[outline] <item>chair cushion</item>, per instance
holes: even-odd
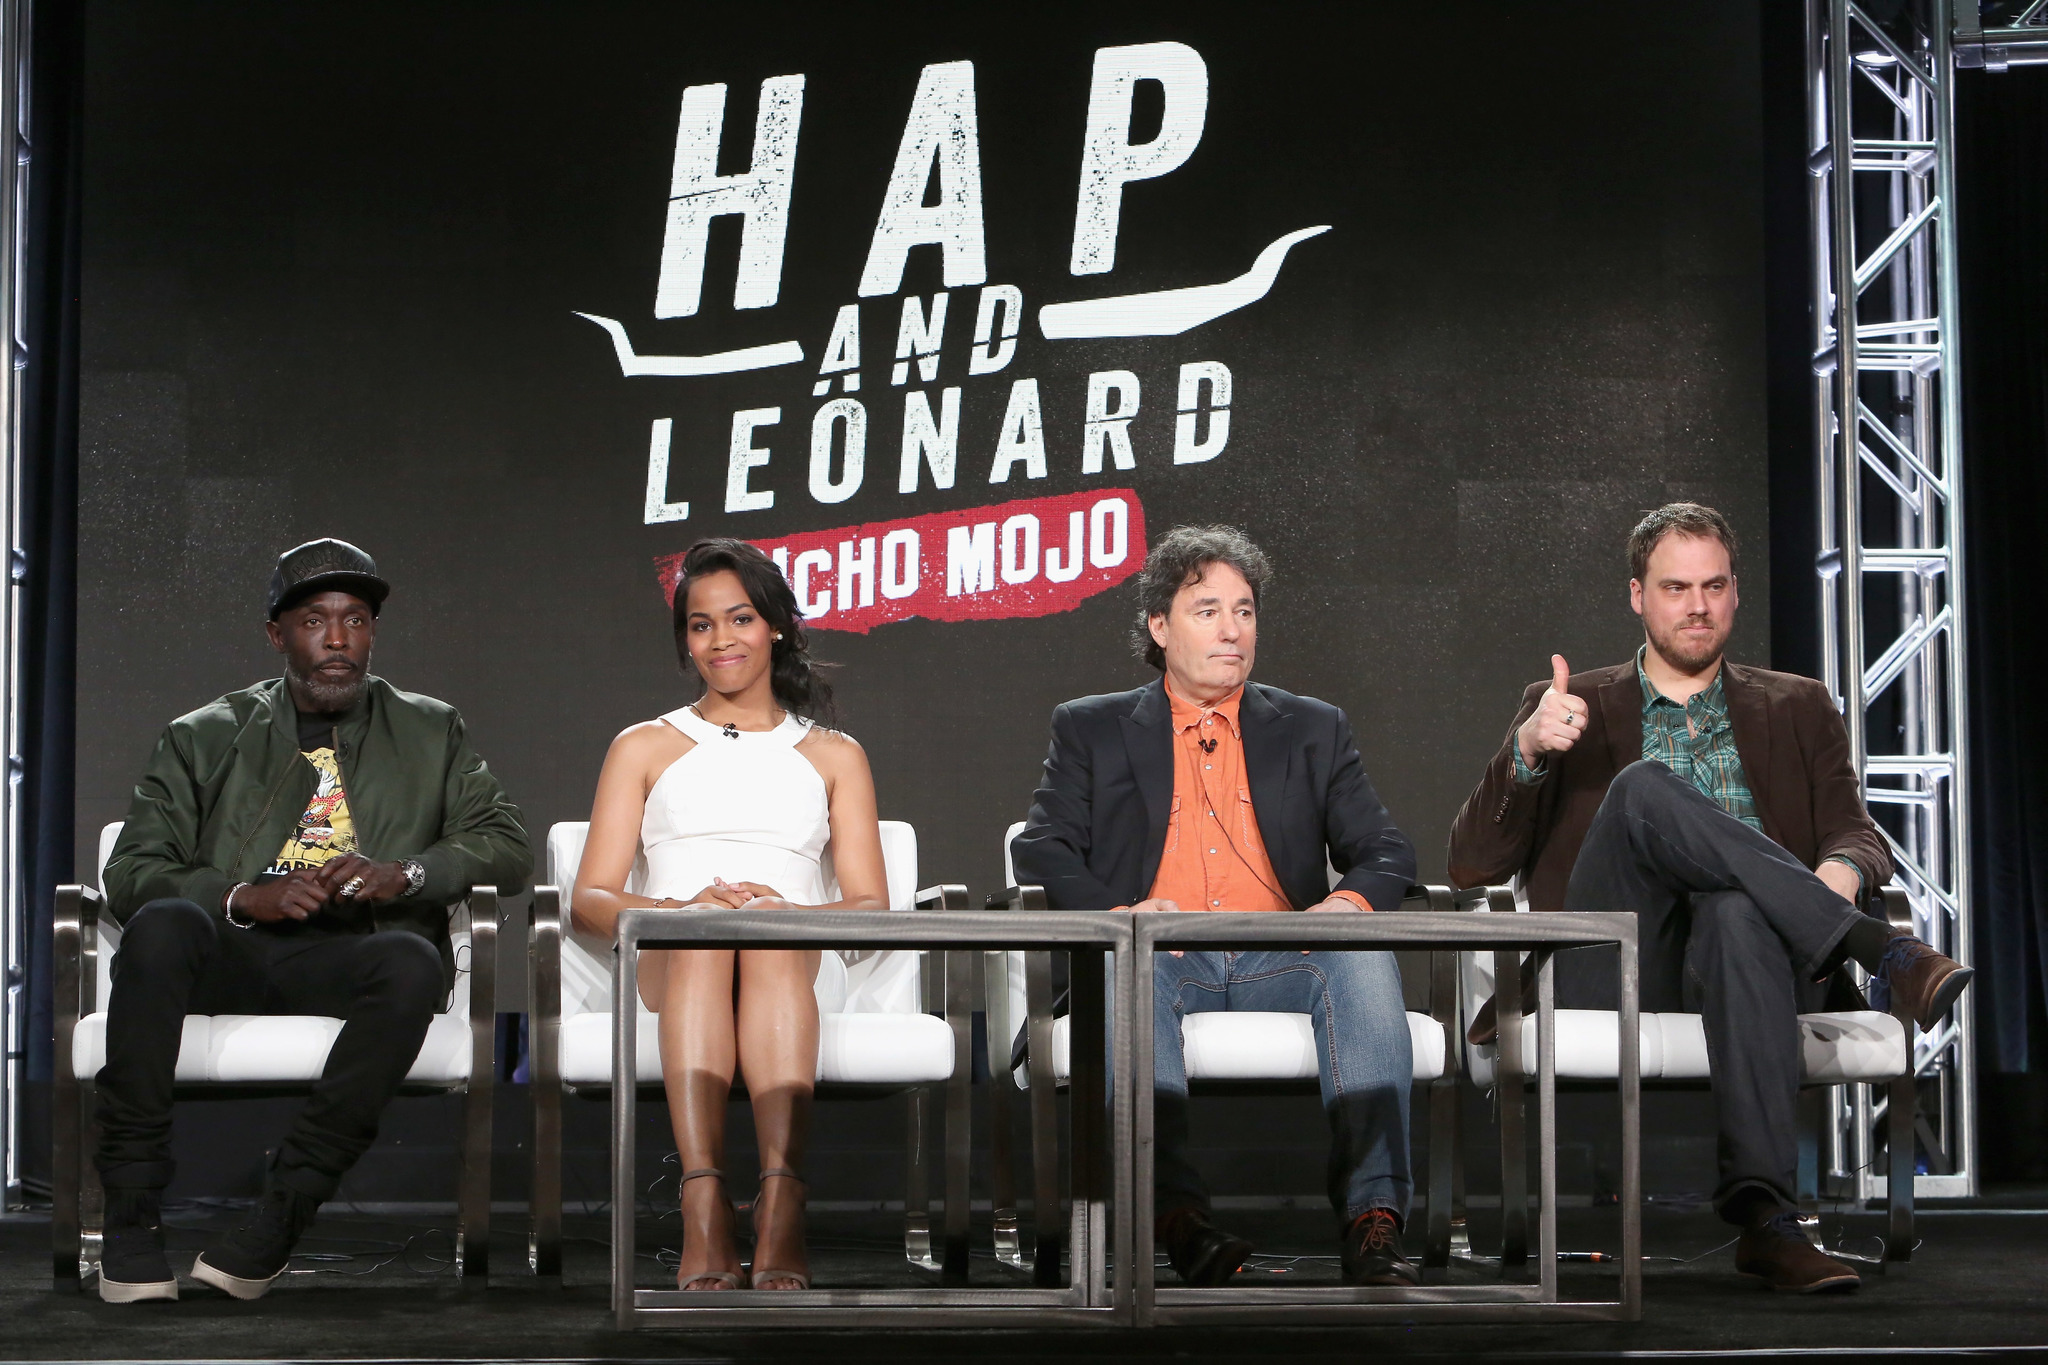
[[[1799,1017],[1803,1085],[1812,1086],[1856,1081],[1879,1082],[1895,1078],[1907,1068],[1909,1043],[1903,1025],[1891,1015],[1875,1011],[1805,1014]],[[1711,1073],[1702,1016],[1686,1013],[1639,1014],[1639,1073],[1645,1081],[1707,1081]],[[1559,1009],[1555,1011],[1557,1076],[1564,1080],[1612,1081],[1618,1077],[1618,1014],[1612,1011]],[[1468,1047],[1468,1068],[1475,1083],[1485,1088],[1494,1082],[1495,1047]],[[1523,1018],[1524,1061],[1533,1076],[1536,1052],[1536,1018],[1530,1014]]]
[[[340,1019],[316,1016],[187,1015],[173,1079],[180,1083],[309,1084],[322,1074],[329,1051],[343,1024]],[[433,1018],[420,1051],[406,1077],[407,1084],[456,1086],[466,1083],[470,1073],[471,1042],[467,1020],[457,1014],[439,1014]],[[73,1068],[76,1079],[91,1080],[105,1063],[106,1014],[96,1013],[79,1020],[73,1039]]]
[[[1904,1023],[1886,1012],[1863,1011],[1800,1015],[1803,1084],[1815,1085],[1854,1081],[1886,1081],[1902,1075],[1910,1065],[1910,1039]]]
[[[1182,1024],[1183,1057],[1190,1081],[1316,1081],[1319,1073],[1311,1017],[1305,1014],[1241,1011],[1213,1011],[1187,1015]],[[1430,1081],[1442,1076],[1445,1056],[1443,1027],[1426,1014],[1407,1012],[1415,1081]],[[1054,1073],[1059,1080],[1070,1079],[1070,1019],[1064,1016],[1053,1021]],[[1022,1067],[1016,1072],[1018,1084],[1028,1086],[1028,1073]]]
[[[953,1033],[945,1020],[926,1014],[874,1013],[821,1015],[818,1082],[877,1084],[915,1084],[939,1082],[952,1077],[954,1067]],[[563,1082],[583,1086],[608,1085],[612,1080],[611,1014],[587,1013],[564,1019],[560,1032],[560,1056]],[[642,1011],[637,1017],[636,1067],[641,1084],[661,1081],[658,1016]]]

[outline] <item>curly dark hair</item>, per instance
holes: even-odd
[[[1153,639],[1148,628],[1151,617],[1167,615],[1180,588],[1199,582],[1210,565],[1221,563],[1238,570],[1251,588],[1255,608],[1273,570],[1267,556],[1242,530],[1228,525],[1178,526],[1154,542],[1137,577],[1138,612],[1129,637],[1135,653],[1152,668],[1165,671],[1164,651]]]
[[[1632,578],[1641,582],[1646,576],[1648,558],[1664,537],[1674,533],[1690,538],[1718,540],[1727,552],[1731,577],[1735,573],[1737,557],[1737,535],[1723,514],[1710,507],[1692,502],[1673,502],[1647,513],[1631,532],[1627,542]]]
[[[832,666],[812,659],[802,613],[787,579],[775,562],[753,544],[733,538],[709,538],[696,542],[685,552],[675,588],[672,613],[674,637],[680,663],[686,674],[695,672],[687,645],[688,591],[693,578],[728,570],[738,577],[752,605],[781,638],[772,644],[770,683],[774,697],[785,711],[827,725],[837,720],[832,688],[820,671]]]

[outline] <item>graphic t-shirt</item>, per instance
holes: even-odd
[[[296,827],[264,874],[265,878],[281,876],[294,870],[318,868],[340,854],[358,852],[356,834],[337,754],[334,722],[331,717],[299,714],[299,737],[302,754],[318,773],[315,791]]]

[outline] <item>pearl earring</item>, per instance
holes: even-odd
[[[781,632],[775,632],[772,637],[774,641],[779,642],[784,638]]]

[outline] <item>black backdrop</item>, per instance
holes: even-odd
[[[2048,804],[2048,723],[2037,695],[2044,657],[2037,600],[2048,555],[2037,524],[2048,492],[2048,337],[2041,322],[2048,307],[2048,70],[2017,68],[2008,73],[1965,72],[1958,89],[1958,174],[1963,193],[1958,222],[1963,310],[1965,507],[1969,530],[1970,633],[1977,959],[1986,1107],[2003,1107],[2011,1122],[1986,1126],[1987,1169],[1994,1174],[2047,1178],[2048,1087],[2041,1083],[2048,1051],[2048,860],[2040,851]],[[1989,1158],[2009,1153],[2003,1170]]]
[[[1281,571],[1264,613],[1258,677],[1347,707],[1376,782],[1438,880],[1446,828],[1526,683],[1561,649],[1576,667],[1617,660],[1636,642],[1619,543],[1638,512],[1677,495],[1716,502],[1752,537],[1737,654],[1763,661],[1768,645],[1758,22],[1752,7],[1532,6],[1230,5],[955,7],[102,4],[88,10],[79,533],[77,839],[81,871],[166,719],[273,671],[258,628],[262,587],[278,549],[329,533],[368,547],[393,581],[376,670],[457,704],[534,828],[582,817],[609,736],[694,695],[676,672],[653,562],[705,533],[769,537],[1113,486],[1136,491],[1153,532],[1183,520],[1234,520],[1267,544]],[[884,815],[917,823],[926,881],[1000,882],[997,834],[1026,807],[1053,703],[1145,679],[1124,645],[1128,587],[1038,619],[902,623],[817,638],[839,673],[845,723],[873,756]],[[989,282],[1021,288],[1027,314],[1016,358],[999,375],[964,375],[976,289],[957,286],[937,382],[963,386],[959,482],[947,493],[894,491],[902,392],[887,384],[898,297],[863,302],[867,480],[847,503],[821,506],[805,490],[812,384],[834,315],[855,291],[921,67],[973,61]],[[745,168],[761,81],[800,71],[807,79],[778,303],[735,312],[737,219],[713,222],[700,311],[664,321],[651,314],[682,89],[728,83],[721,173]],[[1207,123],[1186,165],[1125,189],[1114,272],[1074,278],[1067,269],[1092,61],[1100,46],[1185,42],[1207,61]],[[1041,304],[1225,281],[1282,233],[1326,223],[1332,231],[1294,247],[1267,298],[1179,337],[1046,341],[1036,323]],[[804,364],[728,376],[623,378],[606,336],[576,311],[620,319],[643,354],[691,354],[798,339]],[[1219,360],[1235,378],[1228,447],[1209,463],[1172,464],[1176,367]],[[1086,375],[1116,369],[1141,379],[1132,471],[1079,472]],[[1006,395],[1026,376],[1042,391],[1048,476],[985,482]],[[753,487],[777,492],[772,511],[722,512],[731,412],[780,405]],[[670,497],[692,503],[687,522],[642,523],[651,421],[673,420]],[[938,247],[913,249],[901,293],[941,289]],[[1141,85],[1132,140],[1162,117]]]

